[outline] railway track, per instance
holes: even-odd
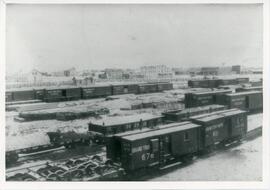
[[[237,147],[246,142],[251,141],[258,137],[262,135],[262,126],[260,126],[258,127],[247,132],[247,133],[244,138],[240,141],[236,141],[226,145],[218,148],[209,153],[205,154],[196,155],[193,159],[185,163],[181,162],[177,162],[173,164],[170,166],[166,166],[166,169],[164,170],[160,170],[155,172],[151,172],[149,176],[149,174],[147,175],[144,174],[133,176],[133,178],[127,180],[138,181],[145,181],[162,175],[179,169],[184,168],[198,161],[203,158],[204,159],[206,159],[223,152],[230,149]]]
[[[41,152],[33,154],[21,156],[17,162],[13,164],[7,166],[8,171],[13,168],[19,167],[25,164],[29,164],[31,163],[38,162],[46,160],[46,162],[58,162],[67,160],[73,158],[77,158],[81,157],[85,155],[90,155],[97,154],[102,152],[104,146],[100,145],[93,145],[90,147],[86,147],[80,146],[75,149],[66,149],[62,147],[58,148],[54,150],[50,150],[50,152]]]
[[[21,164],[25,164],[25,166],[19,167],[12,167],[7,169],[6,172],[6,177],[11,176],[15,174],[27,172],[34,173],[35,169],[36,168],[40,168],[48,166],[50,164],[63,163],[69,160],[74,160],[88,157],[99,154],[105,157],[105,153],[102,145],[99,145],[95,151],[93,151],[86,153],[82,153],[79,155],[75,153],[77,152],[73,150],[73,154],[69,155],[67,155],[64,153],[58,153],[63,156],[53,160],[46,159],[48,160],[44,159],[47,158],[55,156],[55,152],[49,156],[47,155],[41,159],[44,161],[40,160],[43,155],[40,155],[36,158],[29,156],[29,160],[21,161]],[[237,141],[233,142],[232,143],[225,146],[219,148],[210,153],[196,156],[191,162],[185,163],[178,162],[177,164],[173,164],[172,167],[168,166],[165,170],[162,170],[154,174],[149,175],[145,176],[133,177],[135,178],[131,180],[146,180],[151,178],[157,175],[159,175],[165,172],[171,171],[182,168],[191,164],[199,158],[205,158],[210,157],[229,149],[236,147],[245,142],[250,141],[262,135],[262,126],[261,126],[247,132],[247,134],[243,138],[241,142]],[[79,152],[81,151],[76,151]]]

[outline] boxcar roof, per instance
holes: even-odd
[[[150,131],[158,130],[172,127],[183,125],[190,123],[191,122],[186,121],[185,122],[177,123],[172,123],[164,125],[159,125],[154,128],[146,128],[138,129],[130,131],[123,132],[121,133],[115,134],[112,136],[119,137],[131,135],[142,133],[144,133]]]
[[[254,86],[250,87],[243,87],[243,89],[253,89],[264,88],[261,86]]]
[[[263,93],[260,91],[256,91],[258,90],[254,91],[256,90],[252,91],[250,91],[240,92],[228,94],[225,95],[230,96],[234,96],[245,95],[254,94]]]
[[[122,124],[138,122],[141,120],[143,121],[153,119],[159,118],[163,117],[159,115],[155,115],[148,113],[141,113],[143,114],[139,114],[133,115],[123,116],[107,117],[103,119],[91,122],[93,123],[91,124],[103,126],[107,126],[122,125]]]
[[[245,113],[246,111],[241,110],[237,109],[231,109],[229,110],[223,110],[215,112],[204,114],[192,117],[190,118],[192,119],[203,122],[207,122],[218,119],[233,115],[236,115],[241,113]]]
[[[212,104],[214,105],[210,105],[198,107],[188,108],[180,110],[173,111],[164,113],[166,116],[166,114],[169,115],[178,115],[180,114],[192,112],[202,110],[208,110],[212,108],[212,109],[225,107],[224,105]]]
[[[192,94],[198,95],[209,94],[221,93],[226,92],[233,92],[230,90],[212,90],[214,91],[210,91],[198,92],[193,92]]]
[[[186,130],[199,127],[201,126],[193,123],[187,122],[186,121],[184,125],[181,123],[176,123],[180,125],[176,125],[174,122],[174,126],[176,127],[171,127],[158,130],[150,131],[143,133],[142,133],[131,135],[125,136],[121,138],[130,141],[134,141],[150,137],[162,135],[172,133]]]

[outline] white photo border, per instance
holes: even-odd
[[[269,79],[270,75],[269,48],[269,0],[166,0],[168,1],[160,0],[99,0],[36,0],[0,0],[0,58],[0,106],[0,124],[1,128],[0,135],[0,152],[0,189],[23,189],[28,190],[32,189],[36,190],[51,189],[64,189],[62,190],[85,189],[270,189],[269,175],[270,171],[269,163],[270,157],[269,134],[270,136],[269,109],[270,105],[269,98]],[[6,61],[5,42],[6,22],[5,18],[6,14],[6,6],[9,4],[210,4],[208,3],[223,4],[251,4],[258,3],[263,4],[263,86],[263,101],[264,105],[263,112],[263,173],[262,182],[238,181],[225,181],[213,182],[199,181],[163,182],[6,182],[5,179],[5,103],[5,67]]]

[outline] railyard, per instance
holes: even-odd
[[[251,113],[247,116],[247,134],[252,133],[262,127],[262,115],[261,110],[262,104],[253,105],[245,104],[245,108],[241,102],[225,107],[230,103],[222,104],[226,101],[217,102],[217,97],[196,98],[197,104],[187,104],[188,99],[186,94],[207,94],[209,91],[217,96],[217,92],[212,88],[213,82],[208,81],[207,85],[203,84],[202,88],[193,88],[187,87],[158,90],[160,88],[153,89],[152,83],[148,92],[141,89],[139,93],[135,93],[134,86],[132,86],[130,93],[117,86],[117,94],[107,94],[101,97],[95,97],[89,96],[90,99],[78,99],[70,97],[66,99],[53,97],[53,103],[44,97],[45,102],[33,102],[33,100],[27,100],[23,102],[10,101],[6,106],[6,152],[17,152],[19,157],[16,163],[8,163],[6,174],[7,180],[65,180],[83,181],[88,180],[110,180],[123,179],[125,172],[119,164],[113,163],[108,157],[105,144],[100,144],[100,139],[96,140],[97,134],[103,138],[108,138],[117,134],[126,133],[130,130],[152,134],[151,130],[163,131],[163,122],[185,122],[193,115],[211,114],[223,109],[238,108]],[[233,156],[239,156],[231,152],[239,152],[238,149],[245,151],[254,148],[253,152],[258,153],[254,162],[261,164],[261,142],[260,138],[253,140],[244,140],[241,145],[224,150],[215,151],[207,156],[193,158],[194,164],[185,166],[158,176],[147,176],[144,180],[165,180],[169,178],[175,180],[205,180],[197,175],[193,175],[189,178],[185,173],[190,173],[195,169],[202,172],[208,164],[217,164],[220,158],[231,157],[231,162],[235,162]],[[72,132],[78,134],[85,134],[90,135],[90,139],[82,137],[75,140],[71,138],[69,144],[56,142],[52,144],[54,136],[50,137],[47,133],[51,132],[64,134]],[[255,91],[248,85],[244,87],[229,83],[232,87],[228,90],[216,89],[218,92],[235,93],[236,89],[245,90],[239,94],[245,94],[245,98],[237,101],[249,101],[249,95]],[[208,180],[229,180],[234,178],[226,178],[224,174],[215,176],[216,171],[210,169]],[[252,175],[247,176],[247,180],[261,180],[261,167],[257,167],[256,172]],[[166,114],[171,112],[179,117],[173,121],[166,119]],[[241,164],[247,165],[250,160],[256,157],[252,153],[245,156],[248,161]],[[45,167],[50,174],[39,172]],[[245,173],[254,168],[246,167]],[[221,104],[216,107],[206,107],[215,104]],[[69,162],[76,161],[79,163],[69,165]],[[255,132],[254,136],[258,137],[261,133]],[[228,176],[233,170],[226,170]],[[96,131],[91,125],[98,126]],[[30,176],[24,176],[24,173],[30,173]],[[105,132],[102,128],[109,130]],[[30,93],[30,96],[37,96]],[[240,172],[240,168],[235,170]],[[227,83],[219,83],[223,85]]]

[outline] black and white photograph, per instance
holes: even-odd
[[[266,146],[265,125],[265,96],[266,86],[264,52],[264,2],[259,3],[178,3],[152,3],[148,4],[132,3],[56,3],[5,3],[5,59],[4,84],[4,92],[5,98],[2,131],[5,143],[3,152],[5,172],[4,177],[5,183],[22,182],[32,183],[39,182],[122,182],[208,182],[263,182],[265,165],[263,161]]]

